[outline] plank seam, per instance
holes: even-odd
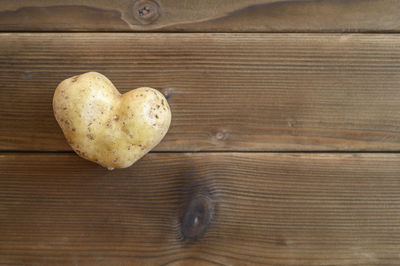
[[[273,151],[275,150],[267,151],[255,151],[233,150],[206,150],[202,151],[152,151],[147,154],[190,154],[217,153],[221,154],[228,153],[238,153],[249,154],[253,153],[276,154],[400,154],[400,150],[390,151],[322,151],[324,150],[306,151],[291,150],[285,151]],[[7,150],[3,150],[5,151],[0,151],[0,155],[5,154],[75,154],[75,151],[37,151],[27,150],[21,151]]]

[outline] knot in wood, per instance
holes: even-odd
[[[133,5],[133,15],[136,20],[142,24],[147,25],[145,24],[150,24],[154,22],[159,18],[160,14],[160,7],[158,3],[156,1],[152,0],[137,0]]]
[[[163,88],[162,87],[161,92],[167,100],[168,99],[172,96],[172,89],[170,88]]]
[[[216,131],[215,138],[219,141],[224,141],[227,137],[227,132],[223,131],[218,131],[217,133]]]
[[[185,211],[181,224],[182,233],[185,239],[197,240],[203,236],[207,229],[210,223],[213,216],[214,210],[214,206],[213,202],[210,197],[206,195],[201,194],[191,199]]]

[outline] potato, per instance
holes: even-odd
[[[171,121],[171,112],[167,100],[159,91],[148,87],[143,87],[133,90],[121,95],[109,79],[100,73],[90,72],[69,78],[61,82],[56,89],[53,98],[53,108],[55,117],[72,149],[80,156],[86,159],[97,163],[109,169],[129,167],[153,148],[161,141],[167,132]]]

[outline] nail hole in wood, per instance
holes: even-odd
[[[160,16],[160,7],[158,3],[156,1],[152,0],[138,0],[134,2],[132,10],[134,18],[140,23],[145,25],[150,24],[156,21]]]

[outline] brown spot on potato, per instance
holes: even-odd
[[[77,130],[74,128],[72,128],[72,131],[75,132]]]
[[[65,108],[64,106],[63,110],[67,110],[66,106]]]
[[[158,119],[159,119],[159,117],[156,113],[155,118]]]
[[[78,75],[76,76],[75,76],[71,78],[71,82],[75,82],[79,79],[79,75]]]
[[[87,134],[87,138],[91,139],[89,140],[94,140],[94,136],[91,134]]]
[[[163,100],[162,98],[161,103],[164,107],[164,99]]]
[[[115,115],[114,118],[115,121],[118,121],[119,120],[119,116],[117,115]]]

